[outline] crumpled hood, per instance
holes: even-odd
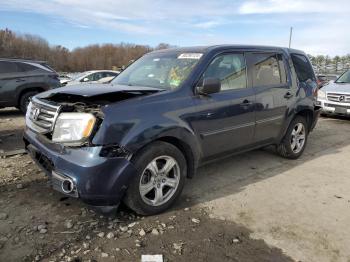
[[[322,87],[321,90],[325,92],[343,93],[350,93],[350,83],[340,83],[330,82],[329,84]]]
[[[36,98],[45,100],[45,101],[64,104],[69,104],[80,103],[100,105],[105,105],[117,102],[134,98],[139,97],[150,95],[163,91],[162,89],[153,88],[149,87],[131,86],[116,85],[110,84],[102,84],[93,83],[89,84],[82,84],[54,89],[38,94]]]
[[[82,84],[63,87],[55,89],[42,93],[37,96],[39,98],[49,98],[54,96],[57,94],[61,94],[85,97],[85,98],[103,95],[113,94],[121,92],[144,92],[148,93],[157,92],[163,90],[155,88],[148,87],[132,86],[128,86],[109,84],[91,84],[85,83],[87,84]]]

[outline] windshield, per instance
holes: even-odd
[[[144,86],[157,88],[170,90],[179,87],[188,76],[198,62],[202,54],[200,53],[181,53],[166,52],[162,53],[158,53],[146,55],[141,58],[132,64],[112,81],[113,84],[116,84],[132,86]]]
[[[338,78],[335,82],[338,83],[350,83],[350,70],[347,71]]]

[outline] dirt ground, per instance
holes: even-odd
[[[27,155],[22,154],[0,158],[0,261],[140,261],[142,254],[162,254],[165,261],[350,261],[350,231],[349,227],[350,213],[349,173],[345,167],[350,155],[350,123],[348,119],[322,118],[316,130],[311,134],[304,156],[297,161],[289,161],[278,157],[272,149],[259,150],[221,160],[201,168],[194,179],[188,180],[181,198],[171,210],[158,216],[148,217],[139,217],[122,205],[114,216],[103,216],[77,200],[67,198],[51,189],[48,180]],[[0,113],[0,156],[12,150],[23,148],[20,138],[24,123],[23,115],[13,109],[2,109]]]

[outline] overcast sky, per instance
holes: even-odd
[[[58,44],[71,48],[96,43],[112,43],[129,42],[154,46],[161,42],[182,46],[216,44],[253,44],[287,46],[289,39],[289,28],[293,25],[294,31],[292,42],[292,47],[303,50],[314,55],[320,54],[339,55],[350,53],[350,0],[219,0],[94,0],[5,0],[0,5],[0,28],[8,28],[20,33],[28,33],[40,35],[48,40],[52,44]]]

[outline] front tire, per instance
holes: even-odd
[[[277,147],[277,152],[283,157],[290,159],[295,159],[299,158],[302,154],[306,146],[308,135],[308,131],[309,133],[307,122],[305,118],[301,116],[296,116],[292,121],[289,126],[285,136],[282,141]]]
[[[179,149],[171,144],[165,142],[157,141],[143,148],[135,157],[132,161],[136,167],[137,173],[131,182],[125,196],[124,201],[126,205],[137,213],[143,215],[153,215],[167,210],[177,199],[182,192],[187,174],[187,165],[185,157]]]

